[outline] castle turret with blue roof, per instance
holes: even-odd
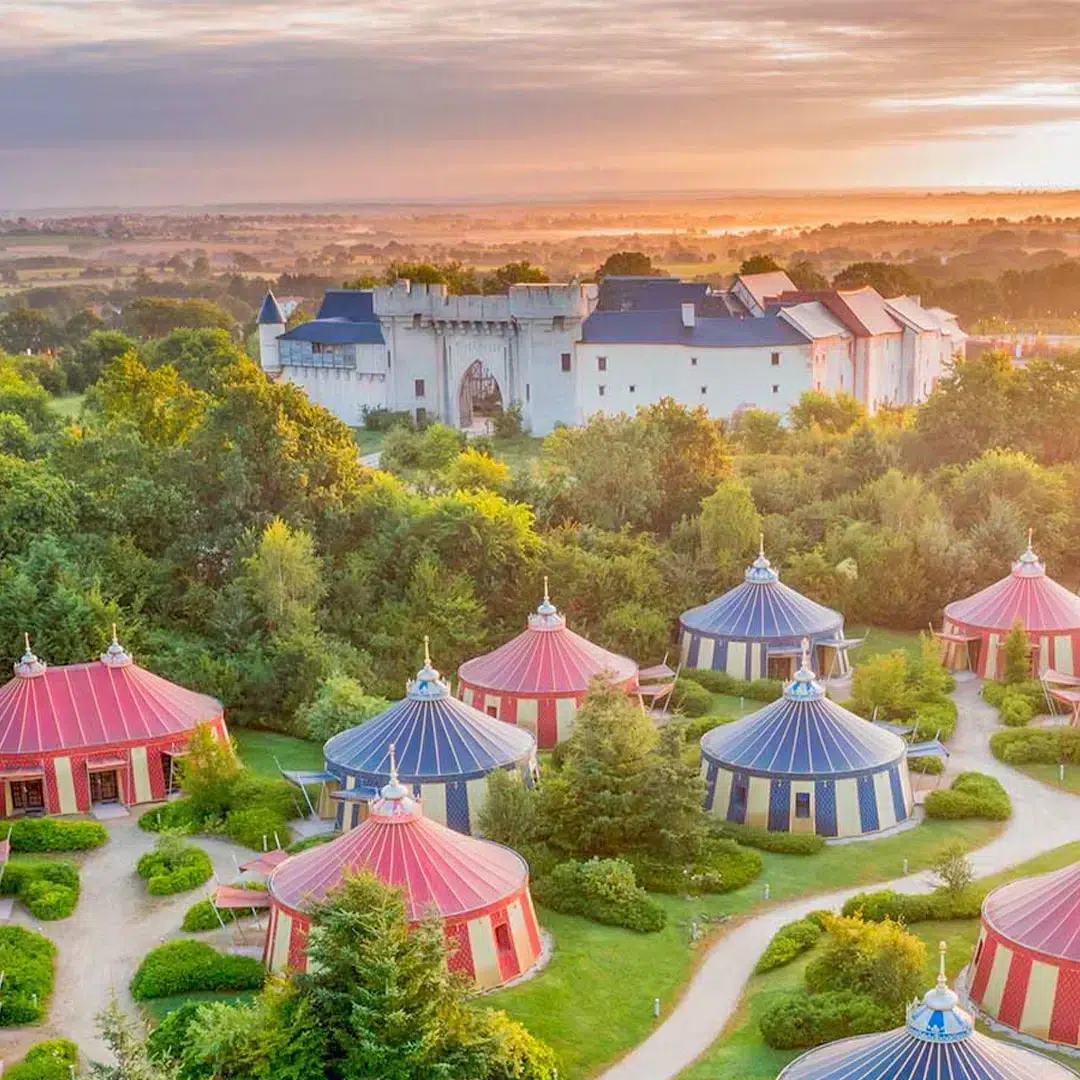
[[[905,1026],[887,1032],[860,1036],[831,1043],[802,1055],[781,1072],[777,1080],[1076,1080],[1075,1072],[1029,1049],[997,1041],[976,1031],[972,1017],[959,1007],[959,998],[948,986],[945,974],[945,943],[940,944],[940,968],[936,987],[909,1007]]]
[[[281,366],[278,339],[285,332],[286,319],[277,300],[272,291],[268,290],[259,312],[257,320],[259,339],[260,366],[268,373],[278,373]]]
[[[745,718],[713,728],[701,740],[702,768],[706,784],[705,811],[724,820],[780,832],[813,833],[830,838],[878,833],[910,818],[913,808],[906,744],[896,735],[860,717],[830,700],[810,668],[810,642],[803,640],[801,667],[777,700]]]

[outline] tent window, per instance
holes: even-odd
[[[487,715],[494,718],[498,718],[498,711],[497,707],[493,705],[486,706],[486,711]]]
[[[733,788],[733,802],[736,807],[742,808],[746,806],[748,795],[748,782],[745,777],[737,776],[734,781]]]
[[[797,819],[809,819],[811,815],[810,808],[810,797],[809,793],[796,793],[796,798],[795,815]]]

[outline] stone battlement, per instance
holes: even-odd
[[[419,284],[404,280],[374,290],[374,310],[377,317],[383,318],[420,316],[438,321],[483,322],[508,322],[514,319],[550,319],[557,316],[582,319],[591,311],[596,302],[596,287],[591,285],[561,284],[527,284],[511,286],[507,295],[449,295],[445,284]]]

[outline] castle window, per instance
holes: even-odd
[[[634,384],[630,384],[629,387],[629,393],[631,393],[632,394],[636,392],[636,385]]]
[[[772,394],[778,394],[780,389],[779,384],[772,384]]]
[[[560,315],[558,316],[554,316],[552,322],[552,327],[553,331],[563,331],[565,328],[565,317]]]
[[[780,362],[780,353],[775,351],[771,353],[771,366],[779,366]]]
[[[421,398],[425,397],[425,379],[416,379],[414,382],[414,397]]]
[[[526,402],[529,402],[531,399],[530,384],[527,383],[525,387],[526,395]]]
[[[605,395],[606,388],[604,384],[600,384],[598,387],[598,397],[604,397]]]
[[[597,358],[598,371],[607,371],[607,356]]]
[[[703,396],[707,394],[707,386],[702,386],[701,389],[701,393]]]
[[[564,372],[571,372],[571,353],[567,352],[561,353],[561,370]]]
[[[691,366],[698,366],[698,358],[695,356],[690,358],[690,362]]]
[[[392,365],[392,359],[390,350],[387,350],[387,368],[390,369]]]
[[[420,313],[415,313],[412,318],[412,325],[414,329],[421,329],[421,321],[422,317]]]

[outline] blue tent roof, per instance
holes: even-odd
[[[682,628],[709,636],[746,640],[781,639],[787,641],[833,635],[843,627],[843,616],[811,600],[780,582],[778,575],[762,552],[746,572],[744,582],[709,603],[684,612],[680,618]]]
[[[926,994],[922,1002],[909,1008],[906,1026],[893,1031],[850,1038],[808,1052],[785,1068],[777,1080],[1064,1080],[1077,1078],[1074,1072],[1031,1050],[993,1040],[975,1031],[972,1017],[958,1007],[957,995],[949,990],[941,973],[937,987]]]
[[[535,753],[535,742],[529,731],[492,718],[451,696],[448,684],[440,679],[438,673],[427,663],[409,685],[406,698],[362,725],[332,737],[323,748],[328,769],[377,781],[377,787],[390,779],[390,745],[394,745],[398,771],[402,780],[417,783],[480,778],[497,769],[529,762]]]
[[[283,325],[287,322],[272,291],[268,290],[258,314],[257,323],[261,325]]]
[[[728,769],[766,775],[830,778],[857,775],[887,766],[905,757],[905,743],[897,736],[852,713],[828,699],[805,660],[781,698],[749,716],[709,731],[701,740],[703,757]]]

